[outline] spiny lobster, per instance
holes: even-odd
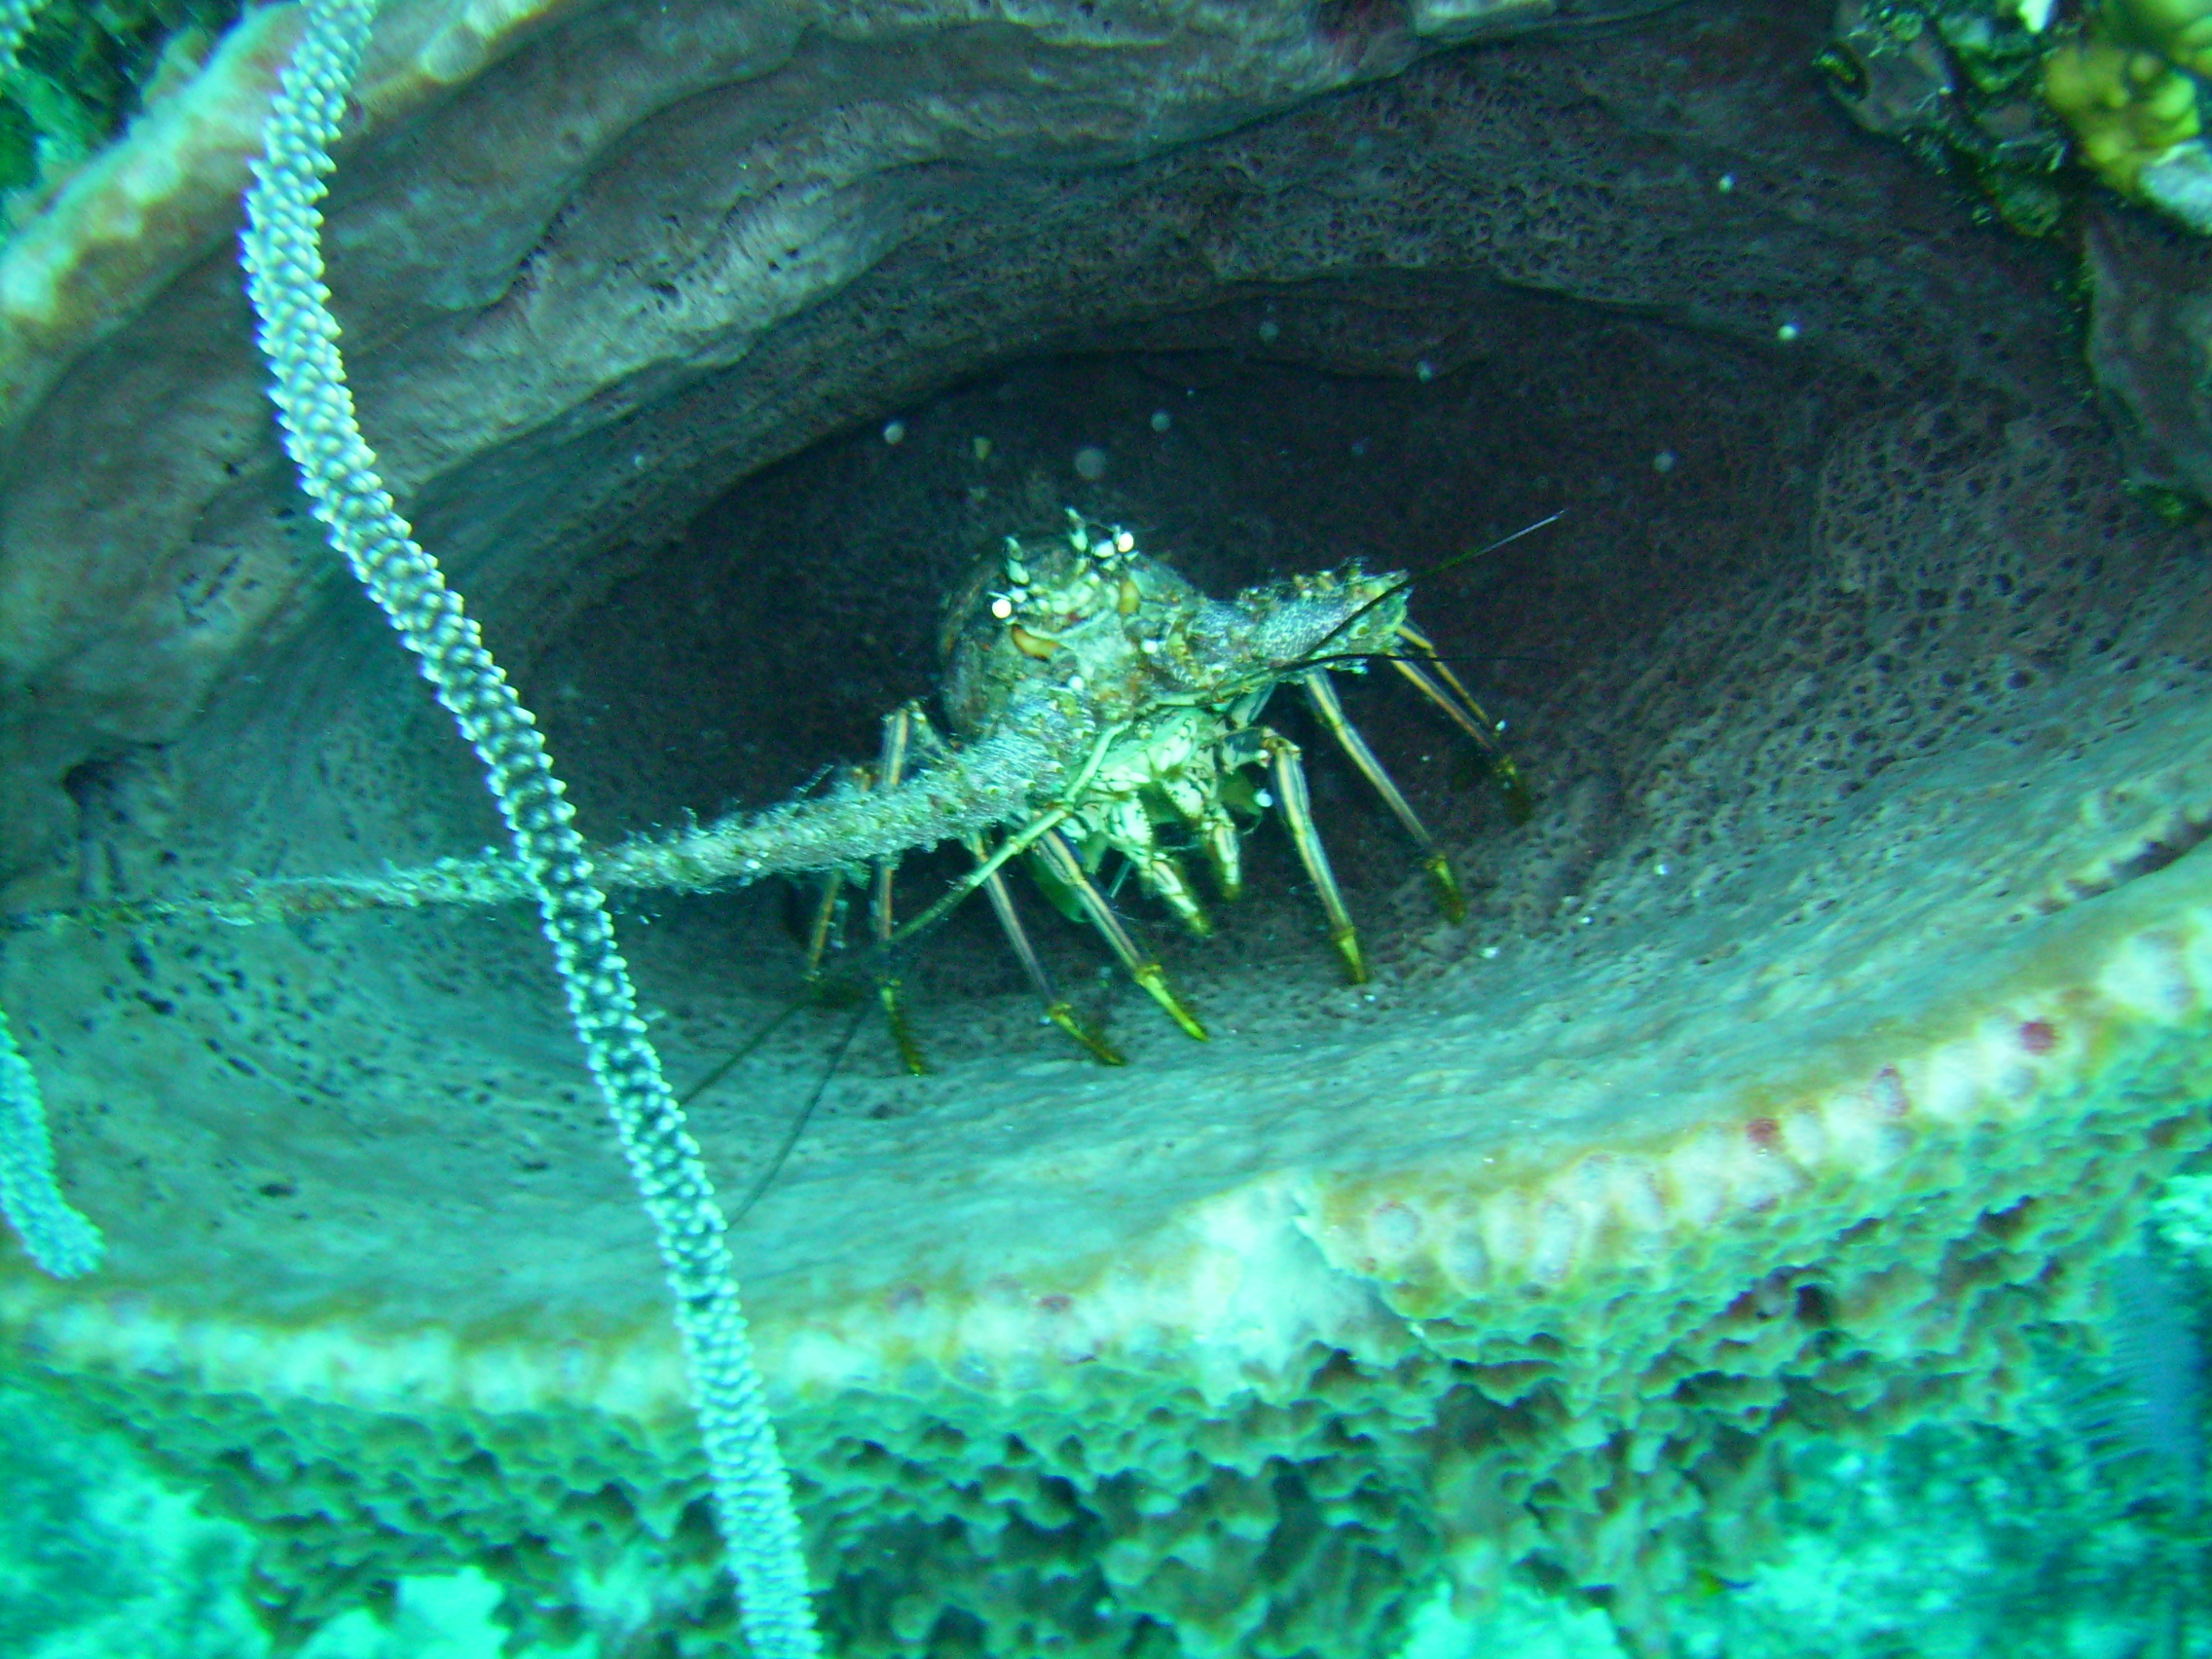
[[[980,888],[1053,1023],[1106,1064],[1122,1058],[1059,992],[1018,917],[1003,869],[1021,857],[1058,907],[1092,924],[1136,982],[1194,1039],[1208,1036],[1121,918],[1100,883],[1102,862],[1115,854],[1196,934],[1211,926],[1177,852],[1195,843],[1225,899],[1242,889],[1241,836],[1270,808],[1280,814],[1327,916],[1330,938],[1352,983],[1368,977],[1355,929],[1313,819],[1300,746],[1261,719],[1275,690],[1292,682],[1415,842],[1446,915],[1459,921],[1465,905],[1448,858],[1344,710],[1329,676],[1386,660],[1481,748],[1516,817],[1526,817],[1527,792],[1492,722],[1428,639],[1406,619],[1410,577],[1346,566],[1254,586],[1224,602],[1206,596],[1122,527],[1098,524],[1070,509],[1065,533],[1005,540],[949,597],[940,633],[945,737],[915,702],[887,715],[878,761],[845,768],[829,791],[677,833],[638,837],[593,853],[596,879],[605,888],[705,892],[779,873],[823,872],[828,877],[809,940],[808,974],[819,973],[849,885],[873,885],[872,922],[883,959]],[[354,909],[516,902],[532,895],[513,860],[490,854],[363,877],[243,879],[193,894],[9,917],[11,930],[201,918],[240,924]],[[967,846],[975,866],[920,914],[895,927],[890,893],[899,855],[952,839]],[[922,1069],[888,966],[877,984],[904,1061]]]

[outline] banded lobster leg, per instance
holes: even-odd
[[[901,1060],[908,1075],[927,1076],[928,1068],[906,1015],[902,985],[890,948],[895,933],[893,892],[898,861],[894,855],[875,859],[870,889],[870,925],[877,953],[876,993]],[[843,868],[832,868],[826,877],[823,895],[808,935],[805,978],[811,984],[821,980],[824,961],[833,940],[840,935],[847,884],[857,884],[859,877]],[[896,789],[903,776],[918,712],[904,707],[884,719],[879,765],[872,774],[857,768],[847,769],[847,778],[879,790]]]
[[[1049,830],[1035,841],[1034,850],[1052,877],[1070,891],[1134,980],[1161,1007],[1186,1034],[1198,1041],[1210,1040],[1205,1028],[1176,998],[1158,960],[1147,958],[1082,864],[1080,858],[1056,829]]]
[[[1312,816],[1302,753],[1296,744],[1268,727],[1253,727],[1249,734],[1271,765],[1277,802],[1307,873],[1316,889],[1330,925],[1330,940],[1343,957],[1350,984],[1366,983],[1369,977],[1351,919]]]
[[[879,957],[877,991],[895,1046],[909,1075],[926,1075],[928,1069],[914,1037],[904,1010],[902,981],[897,973],[891,946],[896,930],[894,914],[894,890],[899,859],[895,854],[875,859],[870,908],[871,930]],[[884,718],[876,788],[893,791],[903,781],[907,760],[922,715],[909,703]]]
[[[1041,1002],[1050,1020],[1103,1064],[1118,1066],[1126,1064],[1124,1057],[1107,1042],[1101,1032],[1085,1023],[1058,989],[1051,974],[1034,947],[1014,906],[1013,896],[1002,874],[993,869],[985,878],[984,890],[998,921]],[[980,866],[990,857],[980,837],[969,837],[965,844]]]
[[[1087,1024],[1058,987],[1028,936],[999,865],[979,833],[961,838],[977,866],[979,882],[1001,928],[1044,1008],[1047,1017],[1101,1064],[1121,1066],[1126,1061],[1098,1031]],[[918,705],[910,703],[885,718],[884,775],[895,784],[909,751],[935,759],[950,751]],[[878,860],[876,899],[871,911],[878,946],[888,952],[895,939],[891,889],[897,862]],[[909,1054],[913,1044],[904,1024],[903,1012],[886,1001],[903,1056]]]
[[[805,968],[802,977],[805,983],[816,986],[822,979],[826,958],[833,942],[841,943],[848,878],[843,868],[833,868],[825,873],[821,898],[807,935]],[[865,787],[866,773],[862,768],[848,766],[839,768],[838,783],[858,788]]]
[[[1422,861],[1447,920],[1456,923],[1465,920],[1466,906],[1449,859],[1356,727],[1348,719],[1325,670],[1313,669],[1301,676],[1301,683],[1316,715],[1420,849]]]
[[[1498,783],[1509,817],[1516,824],[1527,823],[1533,809],[1526,785],[1513,758],[1497,736],[1498,728],[1449,667],[1430,640],[1409,623],[1400,623],[1396,632],[1424,661],[1417,662],[1393,653],[1388,659],[1393,667],[1478,745]]]

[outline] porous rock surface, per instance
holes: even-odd
[[[2212,497],[2212,244],[2149,217],[2104,210],[2092,217],[2085,238],[2086,271],[2093,296],[2088,338],[2089,360],[2132,478],[2201,503]]]
[[[822,1010],[784,1025],[693,1109],[725,1191],[747,1198],[834,1053],[839,1075],[734,1237],[836,1652],[1382,1655],[1438,1583],[1477,1600],[1510,1570],[1598,1601],[1653,1648],[1690,1573],[1754,1571],[1783,1442],[2000,1406],[2033,1327],[2066,1324],[2147,1187],[2204,1137],[2212,879],[2193,851],[2212,814],[2200,539],[2132,506],[2054,292],[2060,272],[1825,106],[1803,70],[1819,24],[1714,3],[1608,28],[1521,16],[1514,38],[1438,51],[1459,8],[894,10],[581,9],[519,23],[447,91],[399,69],[436,16],[403,9],[377,57],[331,222],[335,287],[372,441],[541,716],[590,833],[605,838],[782,794],[871,747],[878,714],[929,689],[936,600],[977,554],[1075,505],[1133,528],[1209,590],[1349,558],[1423,571],[1566,507],[1556,527],[1419,582],[1414,610],[1506,726],[1539,804],[1518,829],[1411,697],[1345,676],[1353,710],[1470,879],[1471,922],[1439,921],[1391,825],[1309,731],[1318,812],[1379,970],[1369,991],[1341,988],[1286,847],[1256,836],[1251,895],[1202,945],[1129,903],[1215,1037],[1192,1046],[1031,903],[1049,957],[1133,1062],[1092,1068],[1047,1029],[983,917],[962,917],[907,974],[932,1078],[901,1077],[881,1034]],[[49,1086],[71,1191],[115,1240],[102,1276],[62,1288],[8,1258],[0,1314],[23,1362],[262,1527],[264,1603],[297,1629],[408,1572],[484,1565],[523,1634],[719,1653],[736,1642],[657,1273],[526,917],[500,913],[12,940],[0,990]],[[303,529],[257,398],[235,272],[212,251],[67,363],[16,424],[3,513],[13,779],[49,804],[10,824],[16,904],[472,852],[494,833],[464,760],[380,627]],[[675,1076],[701,1079],[788,1002],[799,962],[764,889],[641,907],[623,927]]]

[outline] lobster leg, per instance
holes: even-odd
[[[1224,901],[1235,901],[1242,892],[1241,847],[1236,826],[1216,796],[1215,790],[1186,777],[1163,782],[1163,793],[1186,823],[1198,837],[1213,867],[1217,887]]]
[[[1125,1059],[1097,1032],[1087,1026],[1059,990],[1031,941],[1015,908],[1011,891],[979,834],[962,838],[981,873],[981,884],[1000,926],[1051,1022],[1065,1032],[1102,1064],[1124,1065]],[[918,705],[910,704],[900,713],[907,719],[907,740],[913,750],[934,759],[949,750]]]
[[[1497,728],[1440,655],[1430,640],[1410,624],[1401,623],[1396,631],[1426,662],[1418,664],[1405,657],[1390,655],[1392,666],[1466,733],[1483,751],[1499,783],[1510,818],[1517,824],[1527,822],[1532,809],[1527,788],[1511,756],[1496,735]]]
[[[1465,919],[1466,907],[1447,854],[1441,849],[1356,727],[1349,722],[1325,670],[1310,670],[1300,681],[1316,714],[1356,766],[1380,793],[1388,808],[1419,847],[1424,865],[1448,920],[1456,923]]]
[[[1147,960],[1104,895],[1082,867],[1082,862],[1056,830],[1047,830],[1033,844],[1055,879],[1067,886],[1077,897],[1087,914],[1134,979],[1161,1006],[1186,1034],[1199,1041],[1209,1040],[1207,1031],[1178,1000],[1167,983],[1163,970],[1158,960]]]
[[[1147,888],[1169,906],[1195,937],[1207,938],[1214,930],[1178,860],[1159,846],[1156,830],[1142,804],[1132,799],[1118,802],[1108,811],[1106,829],[1112,846],[1129,860]]]
[[[870,910],[873,936],[882,959],[876,988],[895,1046],[908,1074],[926,1076],[928,1069],[911,1031],[903,1004],[902,982],[893,968],[890,947],[895,937],[894,887],[899,860],[895,856],[876,859]],[[877,789],[896,789],[902,781],[919,712],[911,703],[884,717]]]
[[[1099,1032],[1085,1024],[1059,990],[1030,940],[1014,906],[1013,897],[1002,874],[993,869],[984,882],[984,890],[1000,925],[1051,1021],[1102,1064],[1118,1066],[1127,1063]],[[967,837],[966,845],[980,865],[989,857],[980,837]]]
[[[1064,801],[1045,809],[1000,842],[987,859],[906,924],[894,937],[895,943],[928,930],[981,886],[1008,862],[1032,848],[1041,838],[1073,816],[1075,809]],[[1125,726],[1116,725],[1104,729],[1095,740],[1091,754],[1065,788],[1067,800],[1079,800]]]
[[[843,947],[847,887],[857,884],[842,867],[829,869],[823,876],[823,892],[807,936],[803,982],[813,985],[821,979],[826,959],[832,946]],[[856,787],[871,787],[865,767],[847,766],[839,768],[840,782]]]
[[[1299,746],[1270,729],[1262,728],[1259,738],[1272,762],[1278,802],[1302,861],[1316,889],[1329,920],[1331,940],[1345,960],[1351,984],[1365,983],[1369,978],[1352,922],[1314,823]]]
[[[841,935],[839,924],[845,879],[842,871],[830,870],[824,883],[822,897],[808,934],[803,980],[810,985],[821,978],[824,961],[833,936]]]

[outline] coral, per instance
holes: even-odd
[[[2108,0],[2102,17],[2116,41],[2155,52],[2172,64],[2196,76],[2212,75],[2212,7],[2203,0]]]
[[[2064,152],[2064,131],[2038,94],[2045,20],[2019,8],[1991,7],[1986,0],[1838,0],[1830,43],[1816,60],[1847,112],[1865,129],[1902,141],[1927,166],[1959,178],[1988,203],[1979,213],[1995,215],[2026,235],[2049,236],[2063,220],[2063,198],[2050,177]]]
[[[18,50],[23,38],[29,31],[39,13],[43,0],[0,0],[0,80],[16,69]]]
[[[2200,79],[2212,66],[2212,11],[2199,0],[2105,0],[2051,48],[2042,67],[2042,96],[2074,133],[2078,158],[2120,197],[2155,206],[2199,234],[2212,234],[2212,155],[2201,142]]]
[[[2174,1176],[2163,1187],[2151,1204],[2151,1225],[2164,1243],[2180,1254],[2194,1261],[2199,1271],[2212,1274],[2212,1174],[2189,1173]]]
[[[174,89],[241,12],[239,0],[18,0],[0,18],[0,63],[13,71],[0,73],[0,195],[64,175],[117,136],[130,121]],[[20,44],[19,57],[10,64],[9,36]]]
[[[536,897],[575,1025],[650,1218],[673,1294],[724,1543],[740,1583],[748,1637],[758,1659],[802,1659],[819,1652],[788,1477],[766,1411],[714,1186],[637,1012],[636,993],[542,739],[439,569],[396,511],[357,423],[323,282],[319,203],[341,115],[375,16],[375,0],[308,0],[309,24],[268,116],[266,153],[247,197],[242,257],[286,445],[330,540],[389,619],[478,756]]]
[[[1866,129],[1900,140],[1935,170],[1961,176],[1989,203],[1982,209],[2028,235],[2052,236],[2067,222],[2067,206],[2081,192],[2058,175],[2069,153],[2127,200],[2155,205],[2197,232],[2212,232],[2212,157],[2200,142],[2197,77],[2212,65],[2212,15],[2199,0],[2106,0],[2054,29],[2048,0],[1839,0],[1830,44],[1816,61],[1849,113]]]
[[[2094,31],[2056,47],[2046,63],[2044,95],[2075,131],[2083,159],[2116,191],[2142,201],[2144,170],[2200,132],[2194,81],[2157,53],[2099,37]]]

